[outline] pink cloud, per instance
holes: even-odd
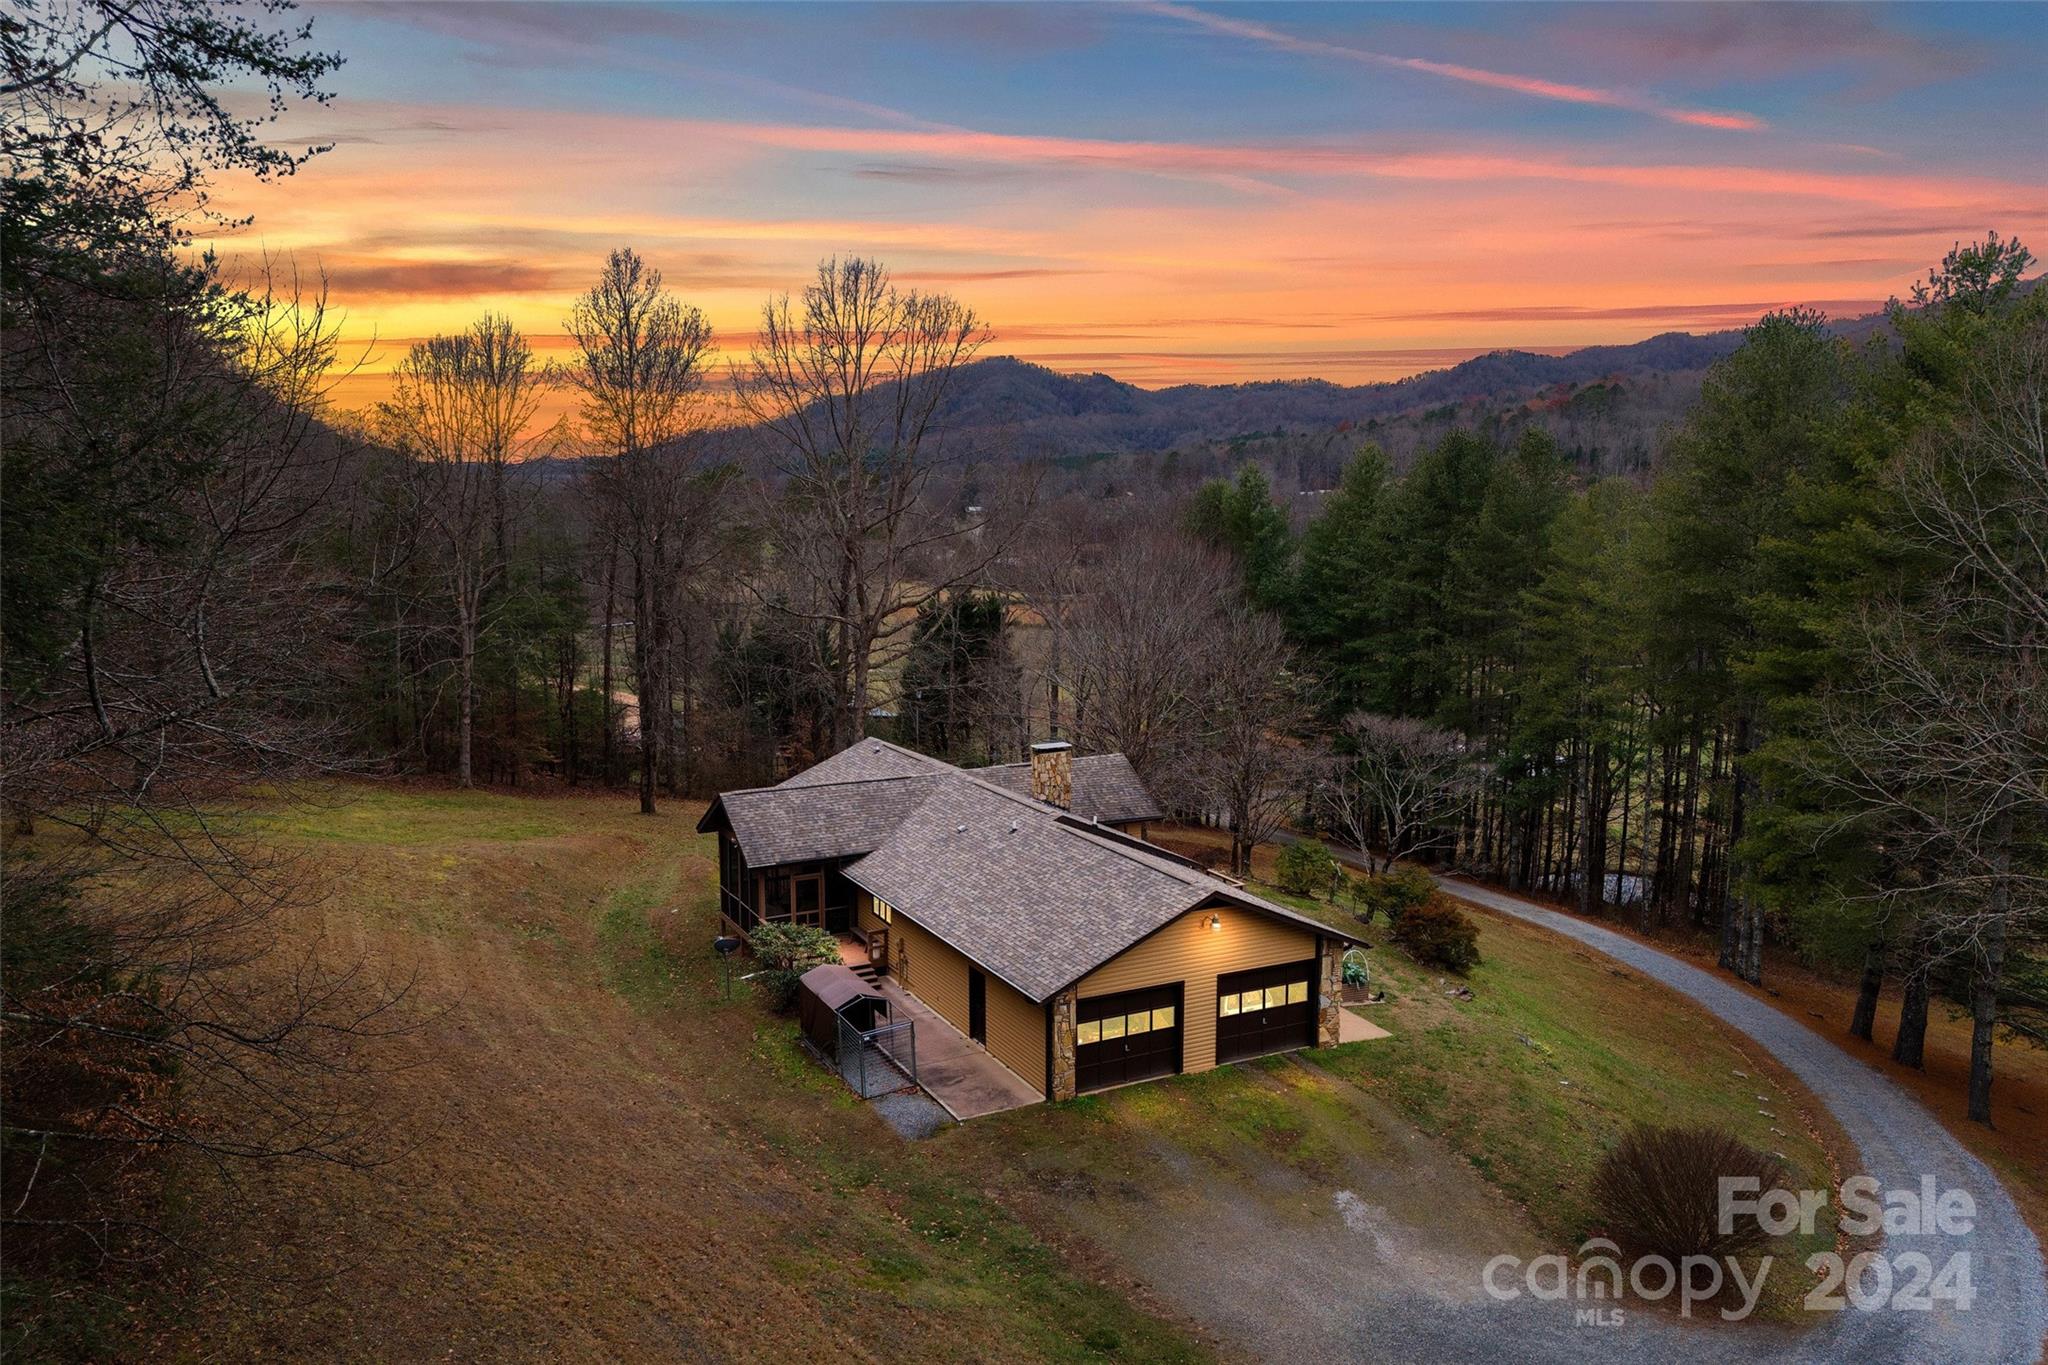
[[[1470,84],[1517,93],[1536,98],[1622,109],[1685,125],[1733,131],[1757,131],[1767,126],[1762,119],[1746,113],[1679,107],[1628,91],[1577,84],[1416,57],[1394,55],[1359,47],[1303,38],[1261,23],[1231,18],[1163,0],[1143,6],[1152,12],[1209,30],[1285,51],[1409,70]]]

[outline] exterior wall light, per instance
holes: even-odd
[[[1212,913],[1208,921],[1208,928],[1213,932],[1220,932],[1222,927],[1220,915]]]

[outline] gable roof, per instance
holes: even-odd
[[[777,784],[776,790],[955,771],[950,764],[879,739],[865,738]]]
[[[855,856],[874,850],[925,800],[933,776],[897,776],[858,780],[738,790],[721,794],[699,820],[699,833],[716,828],[722,819],[738,840],[749,867],[758,868]]]
[[[1044,1000],[1098,963],[1195,904],[1200,895],[1176,878],[1165,877],[1041,813],[1031,801],[964,774],[936,780],[926,801],[876,850],[844,870],[848,877],[1035,1001]]]
[[[1165,816],[1125,755],[1116,752],[1073,757],[1072,770],[1071,814],[1107,823],[1124,823],[1160,820]],[[1031,797],[1031,765],[1026,762],[970,770],[974,776],[986,779],[1021,797]]]
[[[1178,917],[1210,903],[1229,903],[1325,936],[1352,941],[1349,935],[1256,895],[1164,850],[1017,791],[989,769],[963,770],[883,741],[868,739],[778,786],[723,793],[700,820],[700,832],[728,823],[752,867],[852,856],[844,875],[1030,998],[1044,1001]],[[1123,773],[1143,792],[1126,759],[1098,767],[1113,792]]]

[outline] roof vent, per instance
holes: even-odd
[[[956,826],[956,833],[961,834],[965,834],[969,827],[963,823]]]
[[[1019,821],[1013,820],[1009,826],[1010,833],[1014,834],[1019,831]]]

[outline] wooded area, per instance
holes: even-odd
[[[2048,883],[2048,458],[2042,422],[2048,300],[2023,280],[2031,255],[1998,237],[1953,252],[1870,343],[1851,347],[1804,310],[1766,316],[1716,369],[1654,472],[1592,479],[1544,435],[1453,431],[1397,471],[1376,446],[1357,448],[1336,487],[1280,504],[1258,463],[1190,492],[1165,471],[1109,494],[1074,469],[946,440],[948,389],[994,334],[965,302],[898,286],[881,263],[846,256],[764,306],[753,337],[722,337],[630,247],[611,252],[563,322],[572,357],[549,367],[504,317],[413,345],[374,412],[337,412],[326,395],[346,367],[311,262],[237,280],[186,250],[210,172],[288,175],[298,165],[219,101],[223,79],[255,79],[280,100],[317,99],[338,58],[301,52],[306,34],[217,21],[194,0],[153,0],[64,27],[6,29],[4,756],[9,809],[4,1202],[11,1254],[71,1265],[153,1258],[165,1247],[147,1158],[174,1146],[214,1159],[381,1160],[374,1121],[308,1097],[305,1077],[346,1074],[380,1033],[405,1026],[405,987],[291,957],[269,926],[304,887],[223,815],[324,772],[432,775],[467,784],[636,786],[643,811],[668,798],[773,781],[874,731],[964,762],[1007,762],[1045,736],[1127,754],[1170,809],[1232,830],[1235,866],[1290,822],[1393,857],[1432,860],[1658,930],[1687,925],[1718,937],[1723,968],[1757,982],[1768,944],[1864,972],[1863,1036],[1888,978],[1905,982],[1904,1061],[1937,1001],[1970,1009],[1977,1028],[1970,1115],[1990,1121],[1993,1040],[2006,1030],[2042,1040]],[[113,68],[149,97],[95,104],[76,56],[107,42],[106,22],[125,43]],[[556,385],[578,396],[575,420],[538,430],[538,395]]]

